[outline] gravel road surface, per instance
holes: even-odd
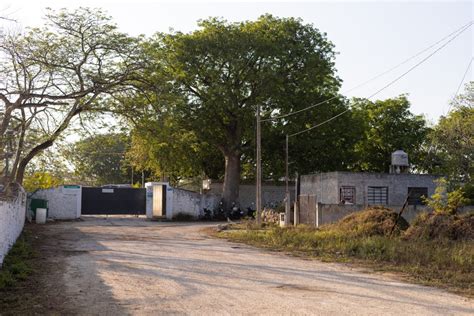
[[[121,218],[85,217],[83,221],[58,222],[41,227],[42,246],[40,250],[48,261],[49,270],[44,287],[49,293],[45,300],[49,302],[48,309],[50,313],[89,315],[157,315],[161,314],[194,315],[433,315],[474,315],[474,304],[472,300],[434,288],[405,283],[391,276],[369,273],[340,264],[323,263],[315,260],[306,260],[208,237],[201,229],[211,224],[191,223],[159,223],[131,217]]]

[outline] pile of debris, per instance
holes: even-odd
[[[409,225],[407,221],[402,217],[399,218],[397,213],[389,209],[381,207],[371,207],[359,212],[352,213],[346,216],[337,223],[326,225],[327,229],[336,230],[355,236],[386,236],[399,234],[407,229]]]
[[[474,214],[472,213],[460,215],[453,215],[434,213],[423,213],[416,218],[410,227],[405,233],[403,237],[410,240],[430,240],[437,239],[460,240],[474,240]]]

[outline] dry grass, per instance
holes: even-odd
[[[445,237],[431,239],[417,238],[404,238],[404,231],[407,227],[406,222],[398,222],[395,236],[388,236],[396,217],[387,210],[380,210],[372,209],[350,215],[337,223],[318,229],[301,225],[296,228],[285,228],[273,227],[261,229],[257,229],[251,225],[241,225],[216,234],[220,237],[257,246],[318,258],[327,261],[349,262],[360,263],[373,267],[379,270],[400,272],[423,284],[439,286],[467,296],[474,297],[474,242],[470,240],[453,240]],[[464,227],[462,224],[455,227]]]

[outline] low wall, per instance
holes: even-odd
[[[171,187],[168,182],[150,182],[145,184],[147,192],[146,197],[146,210],[147,218],[153,218],[153,185],[166,185],[166,218],[171,219],[179,214],[185,214],[196,218],[202,215],[204,208],[213,210],[218,207],[220,200],[220,196],[210,193],[202,194],[195,192]]]
[[[363,205],[351,204],[338,205],[340,204],[326,204],[316,203],[314,209],[314,216],[308,216],[307,211],[303,215],[300,210],[299,224],[305,224],[318,226],[330,223],[336,222],[349,214],[363,210],[367,207]],[[427,206],[417,205],[410,205],[402,212],[402,217],[410,223],[414,220],[417,215],[423,212],[427,212],[431,210]],[[458,210],[458,213],[465,213],[474,211],[474,206],[466,206]],[[401,205],[390,205],[385,207],[399,213],[402,207]]]
[[[11,247],[15,242],[21,233],[24,227],[26,211],[26,193],[20,186],[20,191],[16,199],[12,201],[0,201],[0,267],[2,264],[5,256]]]
[[[183,214],[190,215],[197,218],[202,214],[204,208],[208,209],[213,210],[218,207],[220,200],[220,196],[212,194],[200,194],[196,192],[189,191],[180,189],[173,189],[172,218],[178,214]]]
[[[274,208],[284,203],[283,202],[285,197],[286,185],[278,185],[262,184],[262,206],[266,207]],[[239,197],[238,201],[241,208],[244,209],[248,208],[255,209],[256,193],[256,188],[255,184],[241,184],[239,187]],[[217,195],[222,195],[223,184],[217,182],[215,183],[211,183],[211,188],[209,193]],[[294,183],[290,183],[289,188],[291,201],[295,200],[294,199]]]
[[[60,187],[42,190],[40,190],[31,195],[31,198],[45,199],[48,200],[48,217],[55,219],[75,219],[81,217],[81,207],[82,191],[80,186],[60,186]]]

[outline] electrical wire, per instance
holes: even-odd
[[[451,40],[453,39],[462,33],[468,28],[474,24],[474,21],[470,21],[470,22],[457,29],[453,32],[434,43],[410,57],[380,74],[373,77],[361,83],[354,87],[344,91],[341,93],[345,94],[352,91],[357,89],[381,77],[386,74],[391,72],[396,69],[410,61],[424,53],[440,43],[453,36],[454,36]],[[326,103],[338,98],[339,98],[339,94],[324,101],[318,103],[296,111],[274,117],[260,120],[263,122],[276,120],[298,114]]]
[[[460,90],[468,72],[472,64],[474,57],[471,57],[470,61],[467,67],[465,72],[464,73],[460,83],[459,83],[458,87],[454,96],[454,100],[458,95]],[[447,113],[449,113],[451,109],[452,105],[452,103],[450,103],[448,109]]]
[[[423,63],[434,55],[439,51],[445,47],[465,31],[474,24],[474,22],[469,22],[471,23],[460,32],[458,33],[448,41],[434,51],[416,64],[410,68],[405,72],[372,94],[366,99],[370,99],[389,87],[398,81]],[[289,135],[289,137],[297,136],[298,135],[309,131],[320,126],[325,124],[346,113],[351,110],[348,107],[347,109],[336,115],[330,118],[325,121],[306,129]]]

